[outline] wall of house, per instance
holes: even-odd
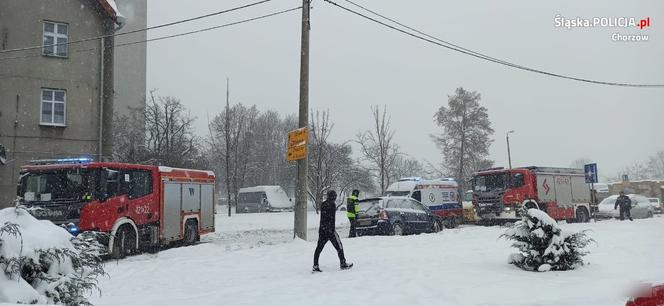
[[[99,40],[69,45],[67,58],[41,56],[41,49],[0,54],[0,141],[8,150],[8,164],[0,167],[0,207],[9,206],[16,194],[16,185],[20,166],[33,159],[54,158],[88,155],[93,156],[98,154],[100,114],[101,47]],[[4,50],[43,44],[43,21],[68,23],[68,39],[72,41],[84,38],[100,36],[112,26],[111,20],[101,13],[96,1],[78,0],[33,0],[29,1],[0,1],[0,49]],[[65,126],[51,126],[40,124],[41,92],[42,87],[66,90]],[[105,109],[112,108],[112,100]]]
[[[145,106],[146,86],[146,43],[135,44],[126,46],[119,46],[123,44],[147,39],[147,32],[143,31],[134,34],[119,36],[115,38],[115,45],[119,47],[114,48],[114,111],[120,115],[131,115],[132,110],[143,110]],[[147,27],[147,0],[116,0],[117,8],[125,18],[125,25],[117,32],[126,32]]]

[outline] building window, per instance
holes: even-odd
[[[65,113],[66,95],[66,91],[54,89],[42,89],[41,94],[41,109],[40,124],[42,125],[65,126]]]
[[[68,25],[64,23],[44,22],[43,27],[43,55],[48,56],[67,57],[68,53]]]

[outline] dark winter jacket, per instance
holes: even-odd
[[[623,209],[631,208],[631,200],[628,196],[624,195],[622,195],[618,197],[614,206],[614,209],[617,209],[618,206],[620,206],[622,210]]]
[[[327,232],[330,233],[335,232],[335,227],[336,205],[334,199],[327,198],[321,205],[320,216],[320,224],[319,231]]]

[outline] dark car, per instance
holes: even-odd
[[[356,227],[358,235],[394,235],[417,234],[427,232],[438,232],[442,230],[442,220],[437,216],[432,214],[428,208],[416,200],[409,197],[380,197],[360,200],[360,211],[357,217],[357,222]]]

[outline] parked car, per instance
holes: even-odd
[[[241,188],[238,193],[238,198],[236,209],[236,213],[265,212],[292,211],[293,209],[293,201],[287,195],[283,189],[279,186],[254,186],[256,187]]]
[[[385,196],[408,196],[418,201],[428,207],[431,212],[441,218],[446,227],[453,228],[464,221],[462,204],[459,202],[458,189],[458,183],[452,178],[443,178],[431,180],[423,180],[418,177],[406,177],[400,179],[389,186],[385,192]]]
[[[360,207],[360,211],[357,217],[357,223],[356,228],[359,235],[394,235],[417,234],[427,232],[438,232],[442,230],[443,226],[443,220],[439,216],[435,215],[424,205],[413,198],[400,196],[393,196],[364,199],[359,201]]]
[[[653,217],[654,209],[649,199],[644,196],[632,194],[628,194],[628,196],[632,202],[631,215],[634,218],[649,218]],[[614,209],[618,195],[613,195],[606,198],[600,202],[598,210],[594,216],[599,219],[619,218],[620,212],[620,208]]]
[[[648,199],[653,206],[653,210],[655,214],[656,213],[660,214],[663,212],[661,200],[658,198],[648,198]]]

